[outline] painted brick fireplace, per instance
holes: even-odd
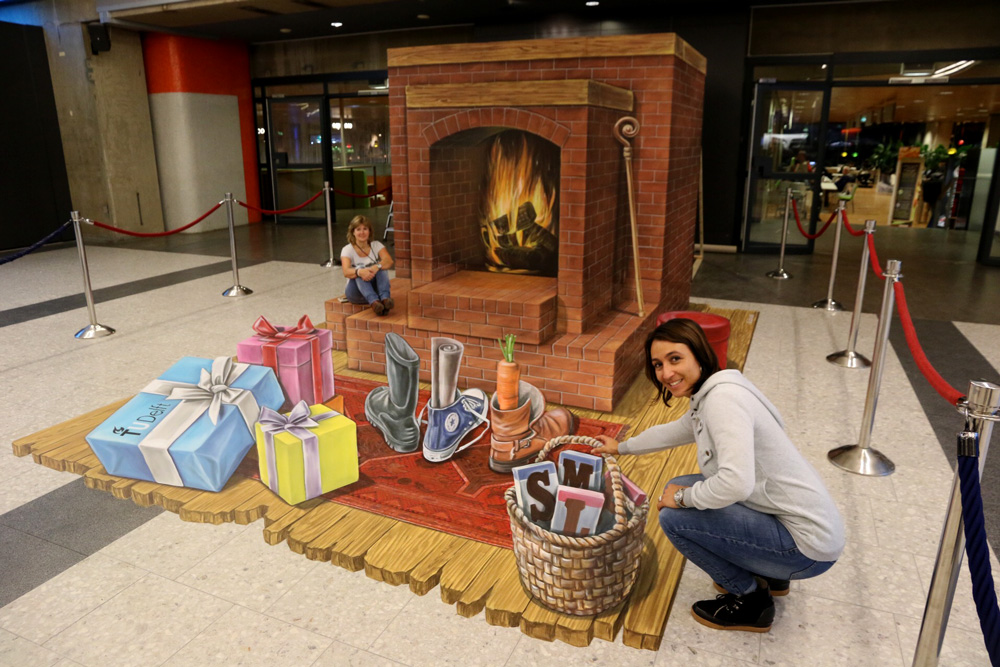
[[[389,50],[389,69],[396,273],[392,291],[398,307],[387,317],[333,299],[327,302],[327,320],[339,348],[348,350],[350,368],[375,372],[384,371],[383,337],[389,330],[404,336],[421,356],[421,379],[429,379],[429,337],[448,335],[466,344],[461,385],[494,390],[499,335],[515,332],[522,377],[538,386],[549,401],[588,409],[611,410],[643,365],[642,343],[660,312],[688,305],[695,231],[705,59],[674,34],[446,45]],[[491,272],[484,263],[480,223],[486,155],[496,136],[517,130],[558,152],[553,230],[559,246],[545,275]],[[640,274],[646,314],[638,317],[624,160],[612,128],[621,116],[635,116],[641,129],[633,141]]]

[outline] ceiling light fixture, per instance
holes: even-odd
[[[430,19],[430,15],[426,14],[419,14],[415,17],[421,20],[426,20]]]
[[[341,22],[332,22],[331,25],[332,27],[339,28],[343,26],[343,23]]]
[[[595,0],[589,0],[584,4],[588,7],[595,7],[600,5],[599,1]]]
[[[937,77],[940,76],[948,76],[965,69],[975,64],[976,60],[960,60],[944,67],[935,70],[933,76]]]
[[[281,28],[279,31],[282,33],[287,34],[292,32],[292,29],[290,28]]]

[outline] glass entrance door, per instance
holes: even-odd
[[[327,114],[323,97],[296,97],[268,100],[273,175],[274,209],[281,210],[297,206],[323,188],[324,176],[324,148],[328,143],[329,132],[325,132]],[[310,221],[325,222],[325,204],[322,196],[304,208],[292,213],[276,216],[277,221]]]
[[[825,144],[822,140],[825,130],[824,109],[828,108],[829,99],[825,86],[814,84],[761,84],[756,86],[742,237],[743,251],[776,251],[780,245],[787,198],[790,190],[794,206],[788,206],[789,228],[786,248],[791,252],[810,252],[814,243],[798,233],[794,217],[797,210],[803,228],[812,233],[819,215],[823,183],[820,177],[822,172]]]
[[[354,96],[341,94],[329,98],[331,156],[335,207],[339,214],[352,215],[358,214],[371,215],[366,209],[388,205],[391,201],[391,170],[389,162],[389,132],[387,96]]]

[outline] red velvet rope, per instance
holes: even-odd
[[[291,208],[279,210],[269,210],[260,208],[242,201],[237,200],[237,203],[245,208],[269,215],[279,215],[294,212],[302,209],[313,202],[323,194],[323,190],[321,190],[310,198],[299,205]]]
[[[871,264],[873,271],[881,280],[885,280],[885,276],[880,266],[874,242],[873,236],[869,235],[867,239]]]
[[[149,233],[136,232],[116,227],[94,220],[89,220],[90,223],[101,228],[136,237],[161,237],[176,234],[184,231],[199,223],[220,208],[222,204],[217,204],[200,217],[192,222],[179,228],[165,232]]]
[[[902,324],[906,340],[911,353],[919,369],[926,379],[939,395],[953,405],[957,405],[964,397],[962,393],[950,386],[938,372],[932,366],[926,356],[920,344],[907,306],[903,284],[897,281],[893,286],[898,306],[899,317]]]
[[[843,213],[843,222],[847,230],[851,235],[856,237],[861,236],[865,234],[864,230],[855,231],[848,221],[846,210]]]
[[[819,231],[814,235],[807,233],[802,226],[797,208],[796,200],[793,198],[791,199],[794,216],[800,233],[809,240],[814,240],[820,237],[825,232],[837,215],[839,209],[834,211],[830,218]]]

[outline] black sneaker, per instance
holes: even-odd
[[[724,630],[737,630],[763,633],[770,630],[774,617],[774,604],[766,585],[759,584],[755,591],[742,596],[728,593],[718,595],[714,600],[705,600],[697,602],[692,606],[692,615],[697,622],[712,628]]]
[[[782,597],[788,595],[790,590],[790,581],[788,580],[775,579],[767,577],[760,577],[766,581],[772,597]],[[714,588],[721,593],[727,593],[728,591],[724,587],[713,581]]]

